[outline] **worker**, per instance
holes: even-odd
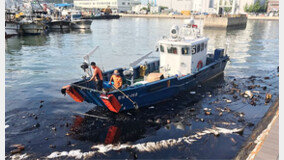
[[[96,63],[95,62],[91,62],[91,66],[93,70],[93,75],[89,81],[90,81],[94,80],[96,85],[95,86],[97,90],[101,91],[103,87],[103,78],[101,69],[97,66],[96,67]]]
[[[147,67],[147,63],[144,64],[146,65],[140,65],[139,71],[140,73],[140,77],[144,77],[146,73]]]
[[[110,85],[113,80],[114,84],[114,87],[117,89],[121,88],[122,84],[122,79],[120,75],[119,74],[118,70],[115,70],[113,74],[110,79],[109,83]]]

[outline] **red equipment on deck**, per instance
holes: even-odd
[[[67,94],[71,97],[77,102],[83,102],[84,100],[84,99],[74,88],[69,85],[65,86],[61,89],[65,89]]]
[[[101,95],[100,97],[101,99],[108,108],[109,110],[113,112],[118,113],[121,108],[121,106],[119,102],[116,97],[112,94],[108,95]]]

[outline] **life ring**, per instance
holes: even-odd
[[[203,66],[203,62],[200,60],[197,65],[197,69],[200,70]]]

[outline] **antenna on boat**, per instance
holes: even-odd
[[[152,54],[153,51],[150,52],[145,55],[141,57],[135,61],[131,63],[130,62],[130,67],[133,67],[137,65],[143,60],[147,58],[150,54]]]
[[[198,33],[200,37],[201,33],[200,29],[201,27],[201,19],[203,6],[203,0],[200,1],[202,1],[201,4],[200,12],[199,19],[199,23],[198,32],[200,33]]]
[[[226,42],[226,49],[225,53],[227,56],[227,54],[229,47],[229,41],[227,37]]]
[[[91,77],[92,75],[91,67],[89,67],[90,65],[90,59],[89,61],[90,56],[92,56],[99,47],[100,46],[96,46],[95,48],[86,55],[83,57],[84,61],[83,65],[81,65],[81,67],[84,71],[85,72],[87,77]]]

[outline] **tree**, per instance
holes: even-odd
[[[161,10],[169,9],[167,8],[169,7],[161,6],[160,6]]]
[[[251,5],[246,4],[244,8],[245,12],[249,12],[249,13],[253,12],[255,13],[266,12],[267,8],[268,0],[266,0],[265,4],[263,5],[260,4],[260,0],[258,0],[255,4],[251,4]]]
[[[224,7],[224,11],[227,13],[231,11],[232,9],[232,7]]]
[[[261,8],[262,6],[260,4],[260,0],[258,0],[253,6],[253,12],[257,12],[255,13],[261,12]]]
[[[244,8],[244,10],[245,12],[249,12],[249,7],[247,3],[246,4]]]
[[[266,0],[264,5],[261,6],[261,12],[266,12],[267,10],[268,4],[268,0]]]

